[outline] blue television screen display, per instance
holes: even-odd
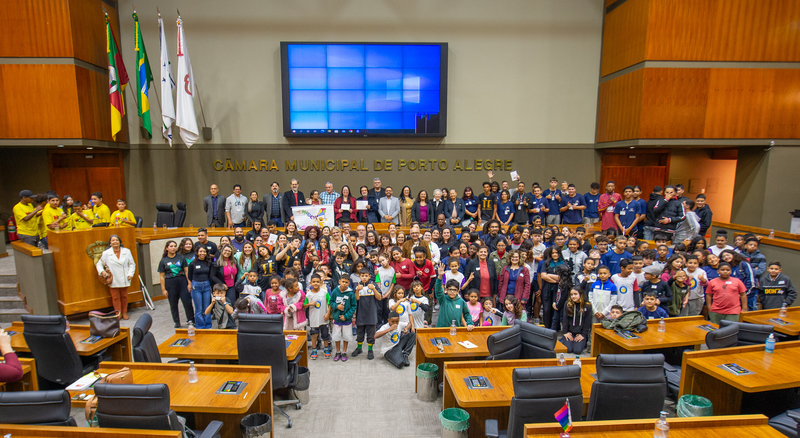
[[[447,43],[304,43],[281,42],[284,137],[340,137],[407,136],[444,137],[446,132]]]

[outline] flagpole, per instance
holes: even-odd
[[[134,100],[134,104],[135,103],[137,107],[137,112],[138,110],[138,102],[134,93],[133,92],[132,87],[124,87],[130,90],[131,96]],[[107,9],[103,6],[101,6],[104,13],[107,18],[108,16]],[[127,116],[127,111],[125,111],[125,116]],[[109,19],[109,26],[111,25]],[[121,34],[120,37],[121,39]]]
[[[158,92],[158,87],[155,87],[154,85],[153,90],[157,97],[159,105],[159,108],[161,108],[161,104],[162,104],[159,93]],[[161,18],[161,13],[157,6],[158,17]]]
[[[194,86],[198,96],[198,100],[201,108],[201,113],[203,118],[204,124],[204,128],[208,126],[207,125],[204,113],[204,109],[199,91],[199,87],[197,86],[197,82],[195,79],[195,83]]]

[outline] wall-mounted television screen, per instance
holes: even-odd
[[[444,137],[446,133],[447,62],[448,43],[348,43],[282,42],[281,50],[284,137]]]

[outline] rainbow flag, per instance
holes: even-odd
[[[572,428],[572,421],[570,408],[569,404],[569,400],[567,399],[564,406],[558,411],[554,415],[555,419],[559,422],[565,432],[569,432]]]

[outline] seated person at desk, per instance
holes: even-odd
[[[380,327],[375,336],[378,349],[390,363],[399,368],[409,365],[408,357],[411,353],[414,347],[416,339],[415,333],[411,332],[407,323],[401,323],[399,314],[395,311],[389,313],[388,322]]]
[[[218,283],[214,287],[212,299],[210,304],[205,310],[205,315],[213,315],[213,319],[217,324],[217,329],[234,329],[236,328],[233,316],[232,315],[234,311],[231,303],[227,300],[226,293],[223,285]]]
[[[647,319],[654,319],[667,318],[669,313],[657,304],[657,293],[648,289],[644,293],[643,301],[644,305],[637,310]]]
[[[14,382],[20,380],[23,376],[23,370],[15,352],[13,350],[11,346],[11,337],[2,329],[0,329],[0,355],[2,355],[5,363],[0,363],[0,383],[5,382]]]

